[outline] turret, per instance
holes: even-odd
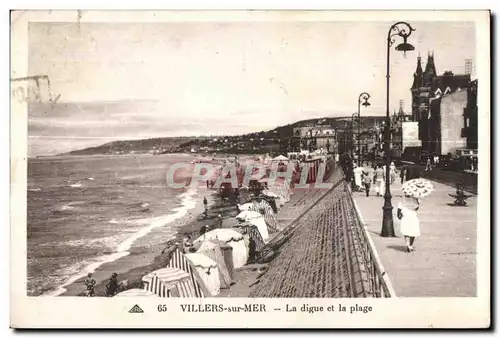
[[[423,76],[423,85],[427,87],[432,85],[433,78],[437,76],[437,72],[435,66],[433,53],[428,53],[428,58]]]
[[[416,70],[414,74],[414,80],[411,89],[414,90],[418,89],[421,85],[422,81],[422,72],[423,74],[421,63],[421,59],[420,54],[417,58],[417,65]]]

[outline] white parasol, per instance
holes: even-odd
[[[413,179],[405,182],[402,187],[402,190],[405,196],[409,196],[417,198],[429,196],[434,189],[434,188],[431,182],[425,179],[417,178],[418,179]]]

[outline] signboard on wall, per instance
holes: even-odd
[[[402,140],[403,152],[406,147],[417,147],[421,146],[421,142],[419,139],[418,126],[418,122],[403,122],[402,125]]]

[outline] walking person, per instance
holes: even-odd
[[[402,201],[398,203],[397,216],[401,221],[400,226],[400,230],[405,239],[406,249],[408,253],[415,250],[413,245],[416,237],[418,237],[421,235],[419,219],[417,214],[420,204],[418,198],[405,195]]]
[[[191,252],[192,247],[193,249],[193,244],[191,243],[191,239],[189,235],[188,235],[183,238],[182,247],[182,249],[183,253],[187,253]]]
[[[403,166],[400,171],[400,176],[401,184],[403,184],[405,180],[406,172],[407,174],[407,167],[405,166]]]
[[[117,276],[119,276],[115,273],[113,273],[106,286],[106,295],[107,297],[111,297],[115,295],[117,293],[118,289],[119,286]]]
[[[221,214],[218,215],[217,223],[216,227],[218,228],[222,228],[223,223],[223,219]]]
[[[86,291],[85,293],[87,297],[93,297],[95,294],[94,288],[95,288],[96,283],[95,279],[92,278],[92,273],[88,273],[87,277],[84,282],[85,288],[86,286]]]
[[[431,160],[430,156],[428,157],[427,158],[425,171],[432,171]]]
[[[373,168],[366,163],[365,164],[362,174],[362,178],[363,184],[365,189],[366,197],[369,197],[369,195],[371,184],[373,180],[373,176],[374,172]]]
[[[375,190],[377,194],[377,196],[384,196],[385,192],[385,172],[384,167],[377,165],[375,165],[375,174],[374,178],[375,184]]]
[[[396,170],[396,166],[395,166],[394,162],[391,162],[390,167],[390,183],[391,185],[395,182],[397,174]]]
[[[355,191],[361,191],[362,187],[362,176],[363,168],[359,166],[355,165],[354,174],[354,181]]]
[[[204,214],[205,218],[208,217],[208,202],[205,196],[203,200],[204,210]]]
[[[210,231],[210,229],[208,225],[203,225],[205,226],[202,226],[199,232],[199,236],[201,237],[202,236],[206,233]]]
[[[419,199],[430,195],[434,188],[430,181],[423,179],[413,179],[406,182],[402,187],[403,199],[399,202],[397,210],[397,218],[401,221],[400,226],[400,233],[405,237],[406,250],[408,253],[415,250],[414,245],[415,238],[421,236],[420,224],[417,212],[420,207],[420,203]]]

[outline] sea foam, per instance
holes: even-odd
[[[57,296],[62,294],[67,291],[66,287],[84,277],[89,273],[93,273],[103,264],[115,261],[130,254],[129,250],[136,241],[150,233],[153,229],[167,225],[187,215],[188,211],[196,206],[196,200],[193,198],[197,193],[195,188],[191,188],[180,195],[182,202],[182,206],[172,209],[173,213],[162,216],[154,217],[144,220],[136,220],[137,224],[147,224],[146,226],[140,229],[117,246],[117,247],[113,253],[99,257],[93,262],[87,265],[84,269],[77,273],[72,275],[60,286],[55,290],[44,293],[43,296]]]

